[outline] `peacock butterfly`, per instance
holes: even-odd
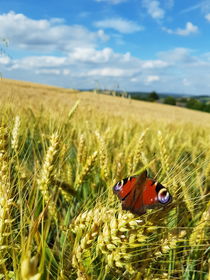
[[[146,170],[137,176],[132,176],[124,179],[115,184],[113,188],[114,193],[116,194],[121,201],[123,210],[128,210],[133,213],[139,215],[146,213],[146,209],[151,209],[158,206],[164,206],[168,204],[172,201],[172,197],[166,188],[162,185],[156,181],[146,176],[148,175]]]

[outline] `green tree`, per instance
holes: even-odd
[[[159,99],[159,95],[154,91],[152,91],[148,96],[148,100],[151,101],[155,101]]]
[[[205,107],[205,111],[210,113],[210,104],[206,104]]]
[[[191,109],[204,111],[205,109],[205,104],[201,102],[194,98],[190,98],[187,103],[186,106],[186,107]]]
[[[182,103],[187,103],[188,99],[184,97],[181,98],[180,97],[178,101]]]
[[[172,105],[176,105],[176,99],[172,96],[167,96],[164,100],[164,104]]]

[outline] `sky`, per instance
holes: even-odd
[[[1,0],[0,11],[0,45],[2,49],[0,56],[0,72],[3,77],[71,88],[83,89],[96,88],[115,90],[136,91],[156,91],[160,93],[175,93],[199,95],[210,95],[210,0],[80,0],[62,0],[58,1],[52,0]]]

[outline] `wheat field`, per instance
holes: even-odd
[[[73,279],[142,279],[146,280],[165,279],[206,280],[210,278],[209,265],[209,253],[210,233],[209,228],[210,206],[209,200],[210,180],[210,114],[165,105],[142,102],[116,97],[99,95],[91,92],[82,92],[17,81],[2,79],[0,85],[1,116],[0,121],[0,246],[0,279],[30,280]],[[151,210],[139,217],[121,209],[121,205],[114,195],[112,189],[114,184],[123,178],[139,173],[146,168],[149,175],[168,188],[173,197],[172,203],[164,209],[159,208]]]

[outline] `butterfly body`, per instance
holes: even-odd
[[[146,213],[146,209],[150,209],[154,208],[158,206],[164,206],[171,202],[172,198],[168,191],[164,186],[152,179],[147,177],[147,172],[145,171],[138,176],[134,176],[126,178],[118,182],[113,188],[114,193],[116,194],[121,201],[123,210],[128,210],[135,214],[141,215]]]

